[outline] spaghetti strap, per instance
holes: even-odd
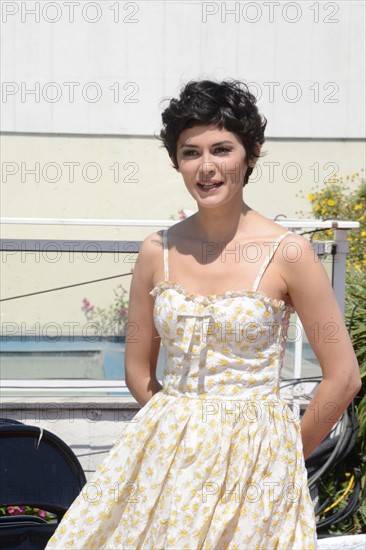
[[[270,252],[268,256],[264,262],[263,263],[258,273],[253,285],[252,289],[253,291],[257,291],[259,285],[263,275],[265,271],[273,257],[280,243],[284,237],[292,233],[291,231],[287,231],[287,232],[283,234],[275,241],[272,252]]]
[[[167,281],[169,280],[169,274],[168,255],[168,239],[167,230],[163,230],[163,241],[164,261],[164,280]]]

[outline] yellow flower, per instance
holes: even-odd
[[[327,203],[329,206],[333,206],[335,203],[333,199],[329,199],[327,202]]]
[[[354,210],[358,210],[362,208],[362,204],[357,204],[356,206],[355,204]]]
[[[361,233],[361,237],[366,237],[366,231],[362,231]]]
[[[311,201],[314,200],[314,196],[311,192],[309,195],[308,193],[307,199]]]

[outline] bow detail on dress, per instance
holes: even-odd
[[[181,344],[181,348],[184,353],[188,353],[190,347],[193,342],[194,336],[198,335],[199,339],[198,350],[200,351],[207,346],[207,339],[209,334],[213,334],[212,327],[214,319],[214,306],[211,304],[204,306],[202,304],[191,302],[183,305],[183,310],[179,310],[177,314],[177,321],[179,322],[182,317],[185,321]]]

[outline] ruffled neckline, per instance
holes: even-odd
[[[259,298],[266,303],[280,308],[291,313],[295,313],[295,308],[291,305],[286,303],[284,300],[272,298],[263,292],[262,291],[246,289],[236,290],[228,290],[219,294],[206,295],[208,296],[188,292],[181,284],[170,280],[165,280],[158,283],[149,294],[155,296],[160,292],[169,289],[173,289],[185,296],[186,300],[197,301],[200,303],[208,305],[218,300],[247,296],[251,298]]]

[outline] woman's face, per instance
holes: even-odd
[[[178,172],[181,173],[188,191],[200,206],[216,207],[233,199],[238,199],[239,193],[241,200],[244,176],[248,168],[245,149],[237,135],[224,129],[219,129],[213,125],[200,125],[182,131],[177,142],[177,152]],[[254,166],[255,162],[250,165]]]

